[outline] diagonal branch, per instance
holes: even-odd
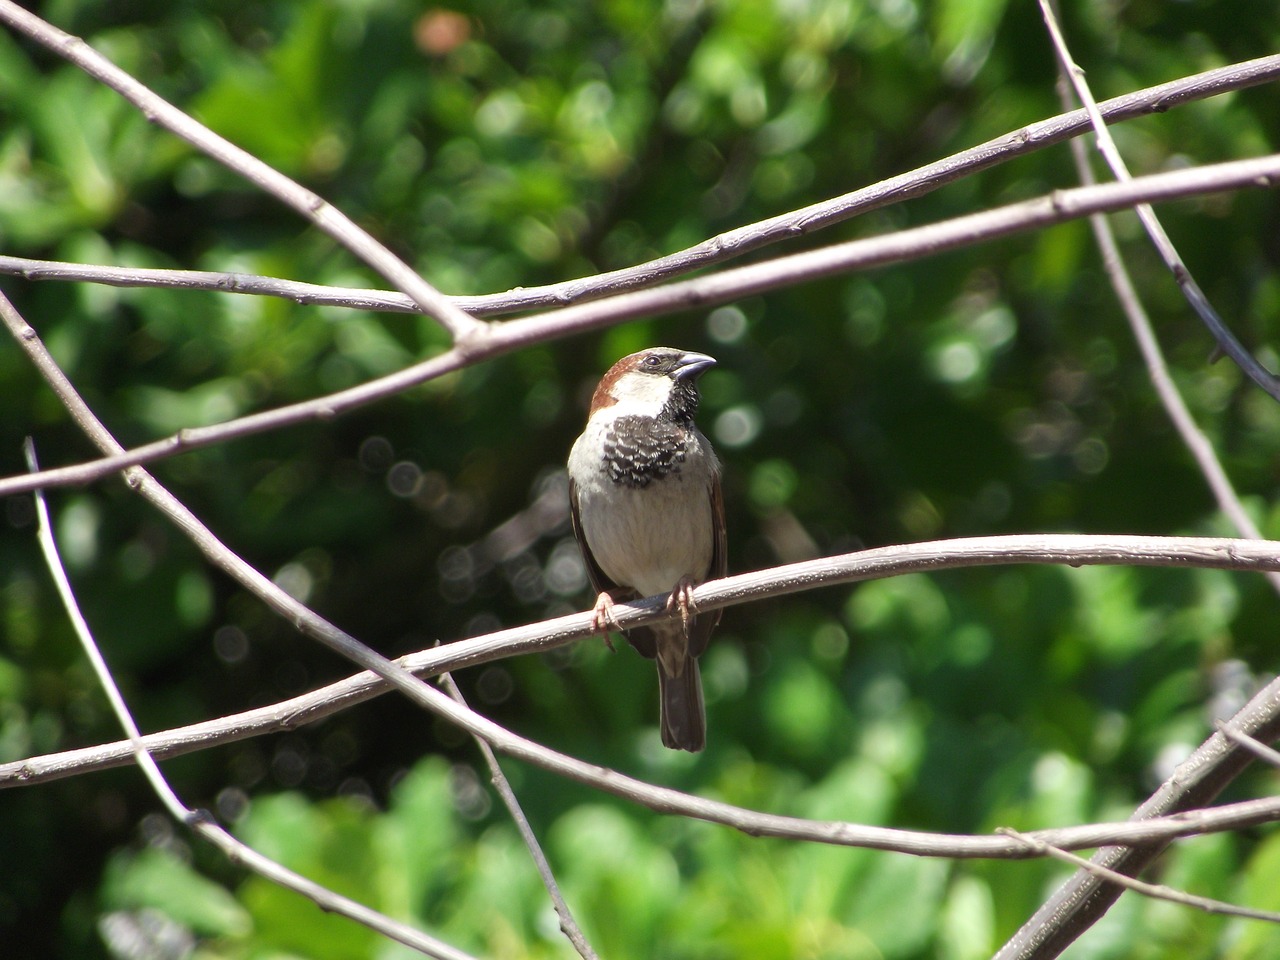
[[[1108,910],[1125,888],[1105,881],[1109,872],[1134,876],[1159,856],[1165,847],[1159,844],[1140,848],[1109,845],[1093,855],[1090,866],[1076,871],[1003,946],[996,960],[1043,960],[1057,956]],[[1127,279],[1115,258],[1109,257],[1108,270],[1129,316],[1163,401],[1193,452],[1200,451],[1198,459],[1218,498],[1230,514],[1235,495],[1210,449],[1205,457],[1206,443],[1199,443],[1200,435],[1168,378],[1156,343],[1137,300],[1128,288]],[[1205,757],[1206,776],[1192,775],[1180,778],[1177,774],[1134,813],[1132,819],[1140,820],[1209,802],[1250,763],[1249,752],[1230,757]],[[1087,108],[1094,103],[1079,67],[1075,65],[1064,43],[1053,12],[1046,0],[1041,0],[1041,9],[1064,69]],[[1110,144],[1117,177],[1129,178],[1093,105],[1091,112],[1100,143]],[[1263,706],[1260,718],[1270,740],[1280,730],[1280,705]],[[1163,232],[1149,207],[1141,218],[1159,247]],[[1116,254],[1109,232],[1095,223],[1095,231],[1105,253]],[[1211,738],[1191,758],[1202,757],[1215,739]],[[1088,168],[1076,154],[1083,173]]]
[[[896,545],[791,564],[702,583],[693,592],[699,608],[714,609],[829,587],[913,573],[1021,563],[1080,565],[1119,565],[1225,569],[1262,572],[1280,569],[1280,546],[1274,542],[1221,539],[1044,534],[999,536]],[[393,689],[390,683],[373,672],[364,672],[276,704],[146,737],[153,754],[166,758],[313,723]],[[395,662],[405,670],[423,678],[508,658],[549,651],[595,635],[594,616],[589,611],[459,640],[402,657]],[[131,760],[127,744],[116,743],[0,764],[0,789],[35,784],[93,770],[121,766]],[[617,603],[613,611],[623,629],[653,623],[665,616],[665,595],[629,603]]]
[[[840,821],[820,821],[756,811],[647,783],[604,768],[589,766],[526,741],[464,709],[467,729],[482,724],[501,734],[490,738],[499,748],[514,754],[512,742],[541,755],[532,763],[663,814],[688,816],[733,828],[749,835],[891,851],[918,856],[949,858],[1021,859],[1036,855],[1021,843],[1000,835],[964,836],[879,827]],[[1205,809],[1188,808],[1179,812],[1120,823],[1102,823],[1040,830],[1027,835],[1062,849],[1085,849],[1111,844],[1162,845],[1178,838],[1255,826],[1280,820],[1280,798],[1262,798]],[[1233,718],[1226,737],[1216,734],[1177,770],[1167,786],[1177,791],[1180,776],[1198,783],[1204,780],[1212,765],[1228,755],[1236,741],[1246,744],[1237,752],[1244,754],[1252,739],[1246,731],[1260,731],[1259,722],[1273,712],[1280,701],[1280,682],[1276,681]],[[23,763],[0,766],[1,786],[42,782],[46,778],[37,773],[26,780],[11,775]],[[187,751],[166,751],[163,746],[170,734],[151,734],[142,740],[157,758]],[[119,764],[94,762],[63,766],[60,776]],[[38,772],[43,760],[71,757],[71,753],[25,763]],[[194,726],[171,734],[196,730]],[[124,761],[129,759],[127,742]]]
[[[1077,867],[1113,884],[1123,890],[1127,889],[1149,897],[1179,904],[1214,914],[1233,916],[1273,923],[1280,923],[1280,913],[1246,907],[1177,890],[1161,884],[1151,884],[1111,869],[1019,832],[1005,828],[998,832],[1025,842],[1031,849]]]
[[[560,928],[583,960],[599,960],[583,933],[562,894],[543,850],[493,750],[483,738],[475,737],[478,748],[490,772],[491,780],[527,848],[551,899],[560,923]],[[455,701],[464,706],[466,702],[460,689],[449,673],[443,673],[440,678],[444,687]]]
[[[294,209],[355,254],[411,298],[422,311],[438,320],[460,347],[483,330],[484,325],[464,312],[338,209],[246,151],[226,140],[159,96],[78,38],[57,28],[8,0],[0,0],[0,20],[72,63],[134,104],[150,121],[163,127]]]
[[[1280,400],[1280,378],[1265,368],[1237,339],[1214,308],[1186,266],[1150,205],[1143,203],[1135,206],[1135,212],[1160,256],[1170,271],[1191,307],[1210,331],[1222,352],[1228,356],[1261,388],[1275,399]],[[1096,136],[1097,147],[1117,180],[1128,183],[1132,178],[1127,166],[1107,128],[1096,101],[1084,77],[1084,71],[1072,58],[1048,0],[1039,0],[1047,28],[1064,72],[1088,114]]]
[[[1260,742],[1256,739],[1234,728],[1230,722],[1219,721],[1216,728],[1225,736],[1249,749],[1254,755],[1275,767],[1280,767],[1280,752]]]
[[[1071,876],[997,953],[995,960],[1036,960],[1058,956],[1111,905],[1120,891],[1091,872],[1082,870]],[[1220,733],[1215,733],[1175,770],[1172,776],[1131,816],[1130,822],[1141,823],[1205,806],[1251,762],[1252,751]],[[1228,723],[1235,728],[1246,717],[1251,721],[1245,733],[1256,740],[1268,741],[1280,736],[1280,679],[1274,680]],[[1142,847],[1106,845],[1092,859],[1093,863],[1132,877],[1163,852],[1167,843],[1156,843]]]
[[[843,195],[713,236],[694,246],[648,262],[593,276],[479,296],[451,298],[457,306],[475,316],[492,316],[610,296],[721,263],[758,249],[814,232],[904,200],[923,196],[963,177],[1075,137],[1090,127],[1088,112],[1079,109],[1027,125],[943,159]],[[389,291],[345,289],[267,277],[193,270],[161,270],[74,264],[0,256],[0,272],[35,280],[87,281],[119,286],[163,287],[273,296],[304,304],[321,304],[374,311],[415,312],[419,309],[407,295]],[[1239,62],[1122,95],[1100,103],[1097,110],[1108,123],[1115,123],[1167,110],[1183,104],[1262,84],[1280,77],[1279,55]]]
[[[392,940],[438,960],[476,960],[469,955],[441,941],[312,881],[260,853],[232,836],[206,812],[188,808],[169,785],[144,740],[80,609],[71,584],[60,558],[42,491],[35,494],[38,540],[57,589],[81,646],[116,716],[128,736],[131,753],[152,788],[172,817],[211,843],[232,863],[241,864],[264,878],[311,900],[324,911],[335,913],[362,924]],[[26,449],[27,462],[32,470],[37,469],[34,445],[28,438]]]
[[[152,462],[177,453],[318,419],[322,421],[479,362],[531,345],[632,320],[703,308],[837,274],[900,263],[1100,213],[1132,207],[1136,203],[1170,200],[1225,190],[1273,186],[1280,178],[1280,153],[1263,157],[1154,174],[1124,183],[1101,184],[1053,192],[1042,197],[883,236],[857,240],[593,302],[487,327],[485,335],[410,367],[342,391],[206,427],[188,428],[172,436],[126,451],[122,447],[101,460],[0,480],[0,497],[28,491],[39,485],[48,487],[86,483],[127,467]]]
[[[1113,232],[1107,219],[1095,214],[1090,221],[1106,272],[1138,345],[1155,391],[1184,444],[1196,462],[1220,509],[1241,536],[1252,539],[1261,539],[1263,535],[1248,514],[1210,441],[1200,429],[1175,384],[1141,299],[1126,268]],[[1096,182],[1079,140],[1071,144],[1077,168],[1084,184]],[[1271,573],[1268,577],[1273,586],[1280,592],[1280,574]]]

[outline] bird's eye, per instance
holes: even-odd
[[[658,366],[660,362],[660,358],[655,355],[646,356],[643,362],[647,367],[654,367]]]

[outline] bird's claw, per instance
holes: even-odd
[[[593,611],[593,618],[592,625],[595,632],[601,634],[610,652],[616,652],[610,634],[611,630],[620,630],[613,612],[613,598],[606,592],[601,592],[597,598]]]
[[[684,633],[688,637],[689,625],[692,615],[697,613],[697,607],[693,597],[694,581],[688,577],[682,577],[673,590],[665,605],[668,612],[678,609]]]

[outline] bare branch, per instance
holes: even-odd
[[[1260,539],[1263,535],[1246,511],[1211,443],[1198,426],[1173,380],[1148,316],[1127,270],[1114,234],[1106,217],[1094,214],[1089,221],[1102,256],[1103,266],[1139,347],[1150,379],[1160,401],[1183,442],[1194,458],[1220,509],[1242,537]],[[1074,162],[1082,184],[1093,185],[1096,181],[1081,139],[1073,139],[1070,144]],[[1266,575],[1274,588],[1280,593],[1280,574],[1270,573]],[[1110,141],[1109,130],[1096,127],[1099,137]],[[1078,81],[1087,92],[1088,87],[1081,76]]]
[[[1095,870],[1079,870],[1042,905],[997,954],[997,960],[1044,960],[1057,956],[1109,909],[1121,892],[1116,885],[1104,883]],[[1231,757],[1216,755],[1218,746],[1211,737],[1184,766],[1196,761],[1199,765],[1182,778],[1177,774],[1133,814],[1133,819],[1140,820],[1209,802],[1250,762],[1247,749]],[[1143,848],[1109,847],[1099,850],[1090,862],[1103,870],[1134,876],[1161,854],[1163,846],[1157,844]],[[1045,21],[1067,73],[1087,107],[1094,101],[1064,42],[1049,4],[1040,0]],[[1259,724],[1270,739],[1280,730],[1280,706],[1259,694],[1238,716],[1254,708]],[[1094,106],[1090,113],[1101,143],[1111,144],[1117,175],[1123,182],[1128,175]],[[1163,231],[1148,207],[1147,215],[1139,214],[1165,258],[1173,251],[1166,238],[1160,242]],[[1216,458],[1209,456],[1200,462],[1212,485]],[[1175,390],[1165,398],[1168,410],[1184,410]],[[1198,433],[1188,414],[1183,424],[1193,441]],[[1154,338],[1149,338],[1154,354],[1144,353],[1152,370],[1152,356],[1160,360]],[[1223,490],[1215,486],[1215,494],[1233,493],[1228,482]],[[1133,324],[1141,343],[1143,323]],[[1253,357],[1240,364],[1247,369]],[[1136,306],[1136,296],[1126,302]],[[1230,742],[1218,734],[1219,743]],[[1112,270],[1113,284],[1119,274]],[[1183,276],[1174,270],[1181,284]]]
[[[1181,439],[1194,458],[1219,507],[1241,536],[1252,539],[1264,536],[1248,514],[1212,445],[1196,423],[1173,380],[1146,311],[1127,271],[1110,225],[1104,217],[1096,215],[1089,219],[1102,255],[1104,267],[1137,342],[1154,389]],[[1091,171],[1077,140],[1072,145],[1082,178],[1087,183],[1094,183]],[[1280,575],[1272,573],[1267,575],[1274,587],[1280,592]]]
[[[1174,199],[1222,190],[1272,186],[1280,177],[1280,154],[1155,174],[1129,181],[1057,191],[1042,197],[885,236],[862,239],[658,287],[487,327],[485,335],[411,367],[342,391],[207,427],[188,428],[167,438],[126,451],[122,449],[101,460],[0,480],[0,497],[30,490],[36,485],[48,487],[84,484],[131,465],[148,463],[177,453],[300,423],[328,419],[470,365],[531,345],[640,318],[698,309],[832,275],[903,262],[1144,202]]]
[[[560,928],[583,960],[598,960],[597,956],[582,932],[561,892],[544,852],[519,802],[492,749],[483,738],[474,737],[490,773],[492,782],[515,824],[532,858],[551,899],[560,923]],[[442,673],[439,679],[451,697],[462,706],[467,706],[461,691],[449,673]]]
[[[1230,722],[1219,721],[1216,726],[1219,732],[1233,741],[1240,744],[1248,749],[1256,756],[1273,766],[1280,767],[1280,752],[1262,743],[1255,738],[1233,727]]]
[[[1150,205],[1144,203],[1135,206],[1135,211],[1150,239],[1192,308],[1210,331],[1222,352],[1228,356],[1260,387],[1275,399],[1280,400],[1280,379],[1264,367],[1239,341],[1225,324],[1187,268]],[[1039,0],[1047,28],[1065,73],[1089,115],[1091,124],[1096,133],[1097,146],[1116,179],[1121,182],[1131,181],[1132,177],[1107,128],[1096,101],[1084,77],[1084,71],[1072,58],[1048,0]]]
[[[1081,870],[1071,877],[999,951],[995,960],[1022,960],[1057,956],[1115,900],[1117,889],[1091,872]],[[1135,823],[1151,822],[1192,810],[1197,818],[1206,811],[1195,809],[1208,803],[1250,763],[1252,753],[1220,733],[1214,734],[1174,771],[1171,777],[1129,819]],[[1271,740],[1280,735],[1280,678],[1271,682],[1228,722],[1232,727],[1260,740]],[[1157,842],[1142,847],[1107,845],[1093,856],[1092,863],[1132,877],[1164,851],[1167,843]]]
[[[242,864],[267,880],[310,899],[322,910],[340,915],[364,925],[388,938],[439,960],[475,960],[469,955],[409,926],[337,893],[302,876],[254,850],[231,835],[206,812],[188,808],[171,788],[145,744],[140,732],[82,613],[60,558],[42,491],[37,490],[35,496],[38,540],[61,599],[86,656],[117,718],[127,734],[132,756],[170,815],[217,847],[231,863]],[[34,445],[28,438],[25,451],[30,469],[37,469]]]
[[[346,288],[233,272],[111,266],[95,264],[82,264],[0,255],[0,273],[35,281],[88,282],[123,288],[156,288],[275,297],[304,305],[318,305],[367,311],[421,314],[421,309],[404,293],[383,290]],[[483,297],[449,297],[456,305],[474,315],[482,314],[470,304],[484,301]]]
[[[961,836],[867,826],[848,822],[815,821],[760,812],[690,795],[595,767],[598,778],[584,778],[537,760],[533,762],[661,813],[692,816],[752,835],[894,851],[918,856],[1003,859],[1020,859],[1031,855],[1023,845],[1001,836]],[[1166,842],[1181,837],[1246,828],[1280,820],[1280,798],[1263,798],[1206,809],[1194,809],[1139,821],[1094,824],[1037,831],[1028,835],[1063,849],[1086,849],[1108,844],[1142,845]],[[25,781],[12,775],[17,764],[0,766],[0,787],[43,782],[50,763],[62,760],[61,776],[129,762],[128,743],[124,744],[124,760],[103,763],[105,747],[70,752],[27,761],[35,775]],[[156,756],[174,755],[210,744],[191,745],[194,734],[202,724],[142,738]],[[1257,710],[1246,708],[1232,724],[1253,724]],[[1280,681],[1266,691],[1267,702],[1273,706],[1280,695]],[[1229,741],[1220,737],[1207,743],[1221,756]],[[1178,770],[1197,771],[1195,755]],[[504,738],[520,739],[504,729]],[[186,749],[168,749],[181,741]],[[546,757],[561,756],[543,748]]]
[[[1053,563],[1073,566],[1102,564],[1216,568],[1258,571],[1280,569],[1280,553],[1275,542],[1218,539],[1052,535],[1021,535],[992,537],[891,546],[802,562],[707,582],[695,588],[694,596],[699,608],[712,609],[821,588],[919,572],[1022,563]],[[367,671],[276,704],[147,736],[147,748],[158,757],[166,758],[309,724],[389,691],[392,684]],[[594,635],[593,614],[585,612],[451,642],[394,661],[405,670],[423,678],[531,653],[545,652]],[[116,743],[0,764],[0,788],[23,786],[129,763],[128,743]],[[614,611],[623,629],[653,622],[665,616],[665,595],[615,605]]]
[[[1245,907],[1177,890],[1164,885],[1148,883],[1115,871],[1019,832],[1008,828],[1001,828],[997,832],[1025,842],[1029,848],[1084,870],[1123,889],[1130,890],[1152,898],[1180,904],[1209,913],[1259,920],[1272,923],[1280,923],[1280,913]]]
[[[483,324],[464,312],[338,209],[241,148],[219,136],[120,69],[79,38],[62,31],[9,0],[0,0],[0,19],[114,90],[135,106],[152,122],[158,124],[294,209],[371,266],[449,331],[455,343],[461,346],[483,330]]]
[[[925,166],[812,205],[722,233],[684,250],[641,264],[588,277],[480,296],[451,298],[457,306],[475,316],[491,316],[544,307],[560,306],[620,293],[721,263],[758,249],[810,233],[897,202],[922,196],[968,175],[1074,137],[1090,127],[1087,111],[1080,109],[1028,125]],[[157,286],[276,296],[302,303],[399,312],[418,312],[413,300],[402,294],[370,290],[351,290],[241,274],[185,270],[150,270],[70,264],[0,256],[0,271],[32,279],[86,281],[122,286]],[[1280,56],[1271,56],[1228,65],[1115,97],[1098,105],[1102,117],[1111,124],[1166,110],[1179,105],[1268,82],[1280,76]]]

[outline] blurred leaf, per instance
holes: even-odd
[[[983,880],[962,875],[954,877],[949,887],[940,917],[939,941],[941,949],[939,955],[944,960],[976,960],[990,956],[996,945],[995,941],[993,893]]]
[[[618,356],[660,341],[714,354],[698,420],[723,459],[732,571],[906,541],[1030,531],[1221,534],[1229,528],[1151,388],[1082,222],[998,242],[567,337],[490,360],[366,407],[168,459],[150,467],[232,549],[354,635],[394,655],[589,605],[562,499],[563,465],[598,377]],[[453,10],[389,0],[137,5],[61,0],[46,12],[165,97],[325,197],[447,292],[493,293],[619,269],[902,173],[1058,112],[1053,61],[1035,5],[738,2],[701,5],[484,0]],[[704,755],[672,757],[658,745],[653,665],[595,642],[459,673],[473,704],[497,721],[594,763],[763,810],[953,833],[1121,818],[1277,666],[1274,593],[1262,577],[1145,568],[1069,570],[1024,566],[908,575],[728,609],[704,661],[710,740]],[[929,864],[862,850],[783,843],[649,813],[520,763],[509,766],[577,915],[609,957],[982,957],[1021,924],[1063,872],[1048,862]],[[166,763],[184,796],[247,801],[236,828],[301,871],[484,956],[551,958],[567,950],[516,834],[500,815],[460,732],[386,695],[323,721]],[[230,271],[360,287],[386,285],[330,237],[144,117],[73,65],[0,33],[0,240],[7,252],[90,263]],[[8,279],[4,289],[105,423],[127,445],[355,386],[448,349],[448,334],[426,316],[364,313],[236,294]],[[350,669],[225,578],[121,483],[49,493],[81,603],[147,729],[229,715],[311,690]],[[138,778],[121,771],[23,789],[0,836],[22,867],[0,884],[0,925],[44,934],[35,951],[5,940],[7,956],[99,956],[114,863],[154,801]],[[46,577],[25,495],[4,502],[0,548],[0,750],[16,759],[119,737]],[[1274,529],[1280,410],[1227,364],[1205,365],[1208,339],[1126,215],[1113,220],[1177,382],[1258,522]],[[1276,50],[1271,7],[1241,0],[1226,17],[1203,5],[1085,5],[1062,11],[1074,54],[1101,98]],[[1270,365],[1279,331],[1275,198],[1266,193],[1166,203],[1159,214],[1215,305]],[[1270,152],[1280,120],[1274,87],[1262,86],[1115,125],[1133,169],[1147,172]],[[236,922],[215,911],[195,949],[227,956],[401,954],[295,896],[236,874]],[[776,256],[1025,200],[1075,182],[1067,150],[1058,145],[755,255]],[[1250,924],[1196,918],[1127,896],[1076,948],[1091,956],[1267,956],[1270,934]],[[17,348],[0,349],[0,468],[16,475],[28,433],[50,466],[85,461],[94,451]],[[1267,888],[1266,836],[1180,842],[1161,862],[1170,883],[1223,896]],[[1251,771],[1231,785],[1234,798],[1269,795],[1270,777]],[[115,911],[141,924],[146,904]]]
[[[153,848],[134,854],[117,854],[110,863],[101,889],[104,902],[112,909],[136,910],[142,908],[153,908],[202,935],[238,938],[249,934],[253,920],[243,906],[220,886],[200,876],[186,863],[169,853]]]
[[[1245,864],[1239,883],[1238,902],[1248,907],[1275,912],[1280,910],[1280,836],[1272,835],[1262,842]],[[1240,920],[1231,920],[1230,925],[1233,929],[1228,932],[1229,948],[1224,955],[1232,960],[1252,960],[1272,955],[1280,946],[1280,932],[1274,924]]]
[[[462,835],[455,821],[447,769],[441,761],[431,758],[414,766],[397,783],[388,815],[378,821],[375,834],[378,852],[384,867],[381,871],[385,895],[402,911],[432,913],[440,890],[456,876],[458,869],[457,845],[462,841]]]
[[[944,895],[950,867],[945,861],[896,855],[881,855],[864,879],[858,896],[848,916],[848,921],[859,928],[877,947],[885,957],[908,957],[916,954],[933,940],[935,919]]]

